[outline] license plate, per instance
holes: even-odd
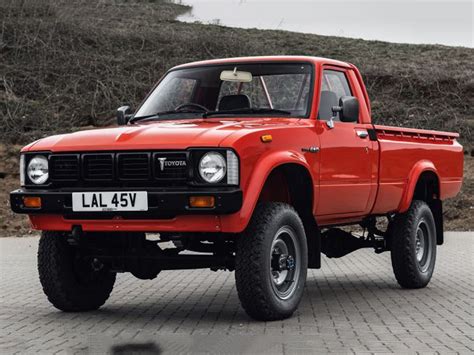
[[[103,212],[126,211],[148,211],[148,200],[146,191],[128,191],[126,192],[78,192],[72,194],[72,208],[74,212]]]

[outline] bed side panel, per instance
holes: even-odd
[[[414,167],[419,166],[424,169],[434,171],[440,179],[440,196],[443,200],[456,195],[459,191],[462,183],[463,165],[463,147],[458,143],[453,135],[434,134],[430,131],[416,130],[405,131],[387,127],[375,126],[380,144],[380,151],[379,190],[372,214],[381,214],[398,211],[403,198],[407,193],[409,179],[419,175],[420,171],[413,175]]]

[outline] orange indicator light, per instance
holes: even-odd
[[[197,208],[211,208],[215,206],[215,200],[214,196],[191,196],[189,199],[189,203],[190,207]]]
[[[39,197],[23,197],[23,202],[25,207],[30,208],[41,208],[41,198]]]

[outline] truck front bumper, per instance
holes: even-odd
[[[242,208],[242,191],[237,188],[218,188],[220,189],[194,190],[189,189],[185,190],[147,190],[148,196],[148,211],[132,212],[75,212],[72,208],[72,193],[80,191],[18,189],[10,193],[10,201],[12,210],[16,213],[27,214],[31,216],[40,215],[61,215],[63,219],[72,221],[77,220],[170,220],[182,215],[223,215],[235,213]],[[213,196],[215,200],[215,206],[211,208],[193,208],[189,206],[189,198],[195,196]],[[24,201],[25,197],[41,197],[41,207],[31,208],[25,206]],[[94,191],[113,191],[113,189],[94,189]]]

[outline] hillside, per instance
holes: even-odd
[[[1,202],[6,201],[8,188],[13,187],[16,173],[16,151],[18,146],[46,135],[94,126],[110,125],[113,121],[114,109],[125,102],[136,106],[151,87],[167,69],[177,64],[202,59],[233,56],[295,54],[324,56],[351,62],[358,66],[363,74],[372,102],[374,118],[376,123],[459,131],[462,136],[461,141],[469,147],[474,138],[474,49],[426,45],[407,45],[276,31],[236,29],[211,25],[181,23],[174,20],[176,16],[190,8],[160,0],[0,0],[0,110],[0,180],[4,175]],[[473,222],[467,227],[462,215],[473,206],[472,183],[469,183],[462,197],[456,201],[453,228],[474,228]],[[0,215],[6,232],[14,222],[6,223],[5,212]],[[19,222],[19,228],[24,228],[23,222]]]

